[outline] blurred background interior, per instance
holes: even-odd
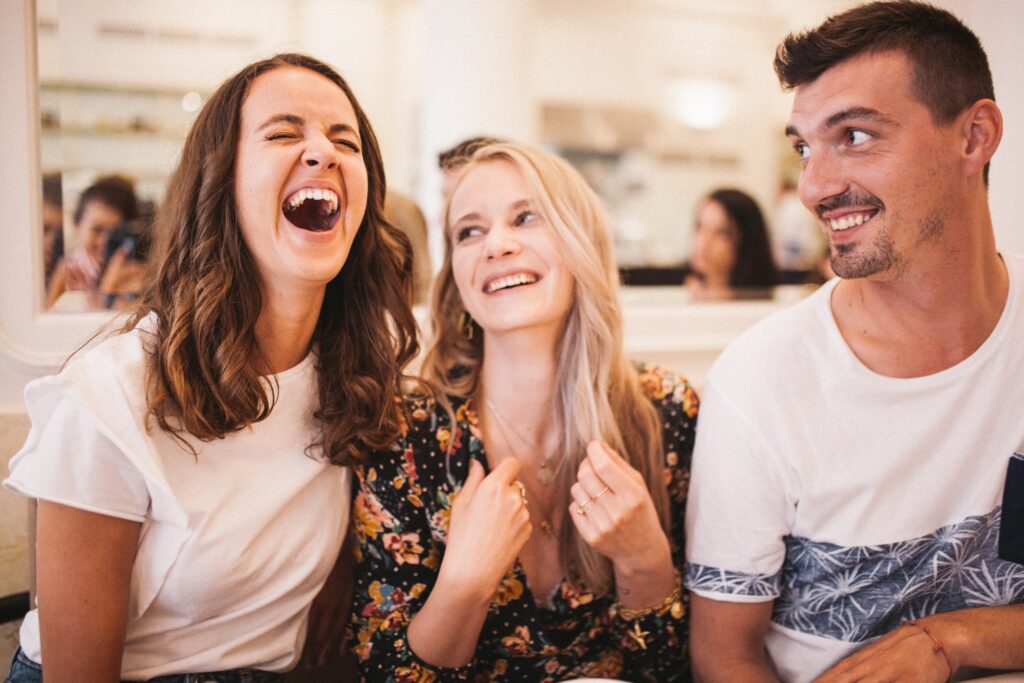
[[[828,15],[857,3],[846,0],[246,0],[5,0],[0,8],[3,120],[12,144],[1,164],[7,247],[0,252],[0,441],[0,465],[21,445],[27,425],[20,394],[25,382],[49,371],[110,316],[102,311],[129,304],[142,281],[151,215],[160,202],[185,134],[212,89],[244,64],[280,51],[304,51],[334,65],[350,81],[375,128],[385,158],[389,188],[415,201],[426,218],[428,262],[439,265],[442,242],[437,223],[442,204],[437,154],[470,136],[485,135],[538,144],[560,153],[580,169],[608,206],[625,283],[627,347],[633,355],[689,374],[699,387],[708,365],[732,337],[755,320],[802,297],[822,276],[822,243],[792,191],[800,167],[783,134],[791,97],[780,91],[770,66],[775,46],[786,33],[816,24]],[[1022,48],[1016,33],[1024,22],[1024,4],[1015,0],[937,0],[979,33],[992,61],[997,95],[1006,117],[1006,136],[993,164],[991,194],[997,236],[1005,248],[1024,250],[1015,185],[1024,170]],[[761,207],[778,282],[809,285],[708,296],[682,284],[708,257],[694,253],[697,215],[711,191],[739,188]],[[0,491],[0,622],[0,662],[16,641],[17,612],[27,604],[28,562],[23,501]]]
[[[733,0],[713,3],[682,0],[315,0],[131,1],[41,0],[37,3],[40,142],[42,171],[58,179],[64,219],[62,237],[46,253],[51,269],[59,267],[63,255],[81,254],[86,235],[74,218],[80,194],[100,177],[115,174],[131,179],[144,206],[159,205],[183,137],[212,88],[240,66],[258,56],[284,50],[304,50],[337,66],[353,85],[374,123],[385,155],[390,187],[415,200],[428,218],[434,263],[440,243],[433,219],[440,209],[436,152],[474,134],[539,143],[562,154],[583,172],[610,208],[619,258],[627,283],[680,285],[689,256],[693,221],[701,198],[717,187],[737,187],[754,197],[770,217],[786,198],[782,188],[796,179],[797,163],[782,133],[790,99],[776,85],[769,60],[779,37],[851,4],[843,0]],[[68,287],[49,271],[46,307],[67,311],[109,307],[125,302],[108,290],[92,297]],[[820,250],[815,228],[799,210],[784,219],[789,246],[780,238],[779,255],[807,259],[805,250]],[[146,222],[123,217],[107,229],[119,241],[103,251],[113,256],[125,238],[146,231]],[[109,261],[94,263],[100,280]]]

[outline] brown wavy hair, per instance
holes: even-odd
[[[268,417],[277,399],[277,385],[257,373],[266,364],[254,332],[263,304],[258,269],[242,237],[232,185],[242,105],[255,78],[282,66],[306,68],[328,78],[344,92],[356,113],[368,180],[367,208],[341,272],[328,284],[312,342],[317,350],[319,406],[314,415],[319,434],[306,452],[317,449],[334,464],[353,465],[370,449],[385,447],[398,436],[403,420],[399,401],[404,367],[417,353],[416,323],[411,311],[412,259],[409,240],[383,218],[385,179],[382,159],[374,132],[349,85],[331,67],[307,55],[288,53],[250,64],[221,85],[203,108],[189,134],[156,220],[157,255],[151,281],[122,331],[129,331],[144,317],[154,314],[155,336],[148,348],[147,407],[162,429],[181,438],[186,433],[203,441],[218,439]]]
[[[462,178],[482,163],[510,162],[524,178],[540,214],[551,228],[560,255],[574,275],[573,302],[557,349],[558,365],[555,394],[556,419],[562,432],[562,461],[558,463],[553,509],[567,509],[571,501],[570,490],[589,441],[600,436],[642,475],[666,535],[670,532],[669,502],[664,477],[664,456],[659,415],[641,388],[637,370],[625,355],[618,288],[619,282],[611,236],[602,204],[577,171],[563,160],[540,149],[509,143],[495,143],[478,149],[460,172]],[[459,327],[466,312],[453,277],[450,199],[444,217],[446,251],[443,265],[435,283],[431,314],[434,339],[424,359],[422,373],[435,390],[435,399],[451,414],[451,403],[445,396],[471,397],[479,388],[480,372],[484,359],[484,331],[474,321],[471,339]],[[582,539],[572,523],[563,523],[559,538],[559,558],[567,577],[599,592],[610,592],[614,586],[612,563]]]

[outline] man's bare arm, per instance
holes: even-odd
[[[1024,669],[1024,604],[966,609],[937,614],[916,621],[914,625],[905,625],[881,638],[838,663],[818,679],[821,683],[842,683],[859,680],[867,676],[884,675],[888,681],[945,681],[957,670],[963,667],[990,669]],[[935,648],[941,643],[941,652]]]
[[[719,601],[692,594],[690,607],[691,629],[690,643],[692,667],[695,679],[701,683],[725,683],[729,682],[758,683],[778,683],[779,679],[766,652],[764,643],[772,612],[773,602],[739,603]]]

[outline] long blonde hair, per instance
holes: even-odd
[[[606,215],[600,201],[576,170],[560,158],[529,146],[501,143],[480,148],[461,172],[462,179],[481,163],[510,162],[522,176],[545,223],[551,227],[559,253],[575,276],[573,301],[559,345],[555,400],[565,462],[560,462],[553,509],[565,510],[571,501],[569,492],[589,441],[600,437],[642,474],[666,534],[670,532],[669,508],[665,482],[660,420],[655,408],[642,392],[635,367],[623,354],[621,310],[617,292],[619,281]],[[473,322],[474,332],[469,339],[460,328],[465,311],[454,281],[451,264],[450,206],[444,216],[446,249],[444,263],[435,285],[431,314],[434,339],[424,359],[423,374],[438,390],[438,400],[447,407],[446,395],[468,397],[477,392],[483,356],[484,331]],[[562,525],[558,549],[566,576],[598,592],[609,592],[614,584],[611,562],[587,544],[568,521]]]

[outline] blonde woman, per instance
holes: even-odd
[[[413,398],[406,433],[392,450],[376,454],[359,467],[354,514],[359,563],[354,610],[356,648],[364,676],[371,680],[430,680],[557,681],[584,675],[664,682],[688,678],[685,607],[678,582],[683,559],[682,519],[698,398],[685,382],[660,369],[638,369],[623,356],[616,270],[608,228],[599,201],[572,167],[543,151],[509,144],[494,144],[477,151],[458,179],[445,214],[447,253],[433,301],[434,342],[423,368],[438,398]]]

